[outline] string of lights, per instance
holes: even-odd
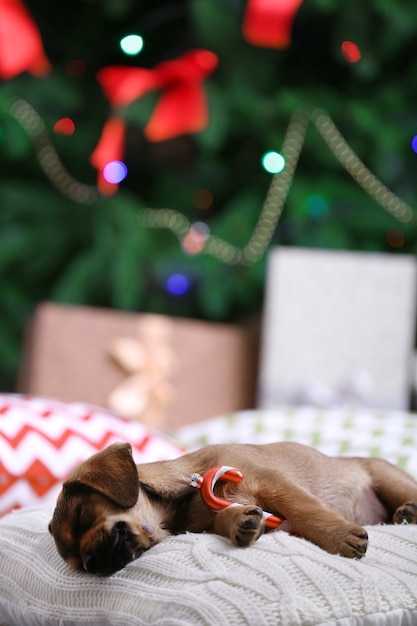
[[[412,208],[384,185],[364,164],[348,144],[330,117],[323,109],[315,107],[303,107],[292,115],[284,138],[280,160],[283,166],[274,174],[252,235],[246,245],[240,248],[209,232],[209,228],[203,223],[193,224],[183,213],[167,208],[149,208],[141,211],[138,215],[138,223],[148,228],[159,228],[171,230],[177,237],[184,250],[191,254],[203,253],[208,254],[227,264],[252,265],[264,255],[271,241],[283,211],[287,197],[293,181],[309,124],[312,122],[331,151],[350,175],[368,195],[375,199],[380,206],[398,220],[404,223],[410,223],[416,221],[416,215]],[[21,98],[15,98],[10,103],[9,112],[22,126],[34,142],[38,160],[46,176],[61,193],[79,203],[86,204],[94,204],[99,197],[96,187],[78,182],[68,173],[61,161],[51,141],[43,121],[31,105]]]
[[[401,222],[408,223],[416,220],[415,214],[411,207],[388,189],[363,163],[350,147],[328,114],[320,108],[302,108],[294,114],[289,123],[282,147],[283,169],[274,175],[256,225],[249,241],[243,248],[239,248],[213,235],[207,236],[204,247],[205,252],[228,264],[240,264],[249,265],[255,262],[264,254],[270,243],[279,221],[296,171],[298,160],[304,145],[308,124],[312,121],[334,155],[346,170],[365,192],[376,200],[380,206]],[[154,228],[170,228],[181,241],[192,226],[187,218],[179,212],[168,209],[148,209],[143,216],[146,224]]]
[[[59,157],[53,144],[43,121],[34,108],[25,100],[21,98],[14,98],[10,101],[9,110],[10,115],[16,119],[32,140],[34,143],[38,161],[45,175],[56,188],[64,195],[74,201],[81,204],[92,204],[98,199],[98,192],[95,187],[81,183],[76,180],[70,175]]]
[[[298,112],[292,116],[284,139],[282,151],[285,161],[285,166],[281,173],[274,176],[271,183],[262,209],[255,228],[249,241],[243,248],[239,248],[214,235],[207,235],[205,239],[204,252],[227,264],[240,264],[249,265],[254,263],[263,255],[271,240],[285,203],[296,169],[298,161],[304,141],[309,119],[308,115]],[[141,217],[146,225],[156,228],[167,228],[173,231],[181,242],[194,226],[182,213],[168,209],[147,209]]]
[[[394,194],[370,171],[353,151],[347,143],[327,113],[321,109],[317,108],[312,111],[311,117],[321,135],[333,153],[343,166],[357,183],[387,211],[400,221],[406,223],[415,220],[415,215],[411,207]]]

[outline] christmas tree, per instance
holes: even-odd
[[[22,329],[36,304],[43,299],[232,322],[261,310],[268,246],[282,245],[414,253],[417,245],[413,200],[416,196],[417,122],[416,63],[417,9],[407,0],[376,0],[371,2],[327,0],[149,0],[138,3],[131,0],[74,0],[63,5],[42,0],[0,0],[0,278],[1,282],[0,379],[3,388],[11,387],[18,363]]]

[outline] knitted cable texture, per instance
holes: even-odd
[[[145,626],[375,626],[410,626],[417,623],[417,526],[385,526],[369,527],[370,545],[367,556],[359,562],[328,554],[309,542],[279,530],[264,536],[253,546],[246,549],[235,548],[226,539],[210,535],[188,534],[170,538],[152,549],[122,571],[107,579],[71,571],[58,555],[47,527],[51,512],[47,507],[18,511],[0,520],[0,624],[10,626]]]

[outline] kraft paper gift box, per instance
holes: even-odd
[[[149,314],[141,314],[81,306],[68,306],[46,302],[39,305],[29,325],[25,340],[18,388],[21,392],[95,404],[109,408],[123,415],[169,429],[229,412],[254,407],[256,394],[258,346],[256,332],[239,326]]]
[[[310,404],[326,406],[349,405],[399,409],[408,409],[411,392],[412,366],[416,317],[416,288],[417,282],[416,259],[409,255],[338,251],[280,247],[271,250],[268,261],[264,316],[262,332],[258,399],[261,407],[270,407],[286,404]]]

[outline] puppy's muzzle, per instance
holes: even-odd
[[[137,558],[144,552],[145,548],[139,545],[137,538],[129,529],[128,525],[124,522],[119,522],[113,526],[111,532],[100,538],[98,542],[93,548],[82,555],[83,567],[87,572],[104,576],[108,576],[121,569],[133,560]]]

